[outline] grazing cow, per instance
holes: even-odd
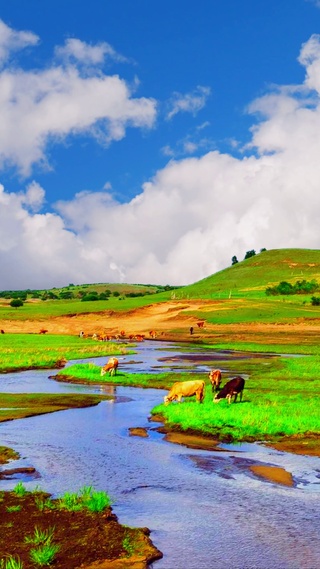
[[[1,329],[1,334],[4,334],[5,333],[3,329]]]
[[[156,332],[155,330],[151,330],[149,333],[150,337],[154,339],[156,338]]]
[[[39,332],[39,334],[45,334],[49,331],[43,328],[41,328]]]
[[[101,376],[103,376],[108,372],[110,376],[115,375],[117,371],[118,365],[119,363],[117,358],[113,357],[111,357],[108,361],[106,365],[102,367],[101,372]]]
[[[204,326],[204,321],[199,321],[201,322],[197,322],[197,326],[200,328],[203,328]]]
[[[221,375],[221,371],[218,369],[216,370],[211,370],[209,373],[209,377],[212,387],[212,392],[214,393],[218,391],[219,391],[222,377]]]
[[[240,401],[242,401],[242,396],[245,384],[245,380],[242,377],[238,376],[227,382],[221,390],[216,394],[214,398],[214,402],[217,403],[222,399],[227,398],[230,405],[233,395],[234,397],[234,402],[236,402],[238,394],[240,394]]]
[[[191,380],[189,381],[175,382],[171,388],[168,394],[164,398],[164,402],[166,405],[177,399],[180,404],[182,397],[187,397],[191,396],[196,395],[196,400],[202,403],[204,396],[205,382],[202,380]]]

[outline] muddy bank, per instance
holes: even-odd
[[[35,543],[30,541],[35,537],[35,528],[41,528],[41,532],[53,533],[52,544],[57,545],[57,551],[54,557],[54,567],[58,569],[107,569],[123,567],[144,569],[153,561],[162,557],[162,553],[153,545],[149,537],[150,531],[146,528],[133,528],[121,525],[109,506],[102,512],[92,512],[86,508],[74,512],[60,507],[60,500],[50,500],[50,495],[42,492],[28,492],[23,496],[19,496],[14,492],[2,492],[0,504],[0,513],[2,528],[0,539],[0,557],[9,556],[18,556],[25,569],[32,569],[34,565],[30,558],[30,550],[37,547]]]
[[[180,444],[192,448],[202,450],[210,450],[221,451],[218,444],[225,443],[231,443],[236,442],[231,439],[219,439],[218,435],[216,438],[209,435],[203,434],[193,430],[182,431],[177,425],[171,426],[165,424],[164,419],[161,415],[154,415],[149,418],[149,422],[163,422],[163,426],[157,428],[156,431],[165,435],[165,439],[176,444]],[[316,456],[320,457],[320,438],[314,433],[309,435],[295,435],[277,440],[267,441],[269,440],[259,441],[252,438],[245,439],[240,442],[259,442],[268,447],[284,452],[309,456]]]

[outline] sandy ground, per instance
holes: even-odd
[[[112,336],[125,331],[125,336],[140,334],[144,334],[146,338],[150,338],[150,331],[155,331],[157,339],[182,341],[190,339],[204,341],[241,341],[254,342],[259,340],[267,344],[312,344],[317,343],[320,336],[320,319],[302,320],[297,323],[281,324],[248,323],[221,325],[209,323],[204,319],[204,325],[201,329],[197,325],[198,319],[192,313],[199,311],[204,315],[207,310],[212,317],[212,311],[217,308],[216,304],[209,301],[171,301],[166,303],[154,304],[127,312],[106,311],[99,313],[83,314],[50,318],[46,320],[0,320],[0,328],[9,333],[39,333],[41,329],[46,329],[48,334],[73,334],[77,335],[82,331],[89,336],[95,333]],[[193,326],[193,335],[189,333]]]

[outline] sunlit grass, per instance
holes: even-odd
[[[69,511],[79,511],[83,509],[87,509],[93,512],[101,512],[111,505],[111,499],[107,493],[103,491],[98,491],[94,490],[92,486],[85,486],[77,493],[73,493],[67,492],[61,497],[59,501],[59,505],[60,509],[66,509]]]
[[[178,425],[183,430],[192,430],[212,435],[221,439],[234,440],[264,440],[278,437],[310,433],[320,433],[320,419],[318,397],[320,386],[320,357],[302,357],[283,359],[274,366],[261,368],[253,363],[249,377],[246,382],[242,403],[229,404],[224,400],[217,404],[212,401],[212,395],[210,387],[206,387],[205,399],[203,404],[196,403],[193,398],[187,399],[181,404],[173,403],[167,406],[161,404],[152,409],[152,414],[161,414],[168,425]]]
[[[54,367],[57,361],[64,357],[68,362],[70,360],[101,356],[108,356],[132,353],[126,345],[116,342],[100,342],[89,339],[82,339],[77,336],[65,335],[14,334],[5,334],[1,335],[0,348],[0,372],[32,368],[49,368]]]

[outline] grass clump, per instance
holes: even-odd
[[[27,491],[25,487],[22,482],[18,482],[16,486],[14,487],[13,491],[17,496],[22,497],[26,495]]]
[[[60,509],[66,509],[70,511],[79,511],[83,509],[87,509],[93,512],[101,512],[107,508],[111,506],[111,500],[109,496],[106,492],[102,491],[98,491],[94,490],[92,486],[85,486],[76,493],[65,493],[59,501],[59,505]]]
[[[0,569],[23,569],[23,564],[19,557],[20,556],[13,556],[9,555],[4,559],[0,559]]]
[[[46,529],[47,530],[42,530],[36,526],[34,529],[34,533],[33,536],[26,536],[24,542],[36,545],[41,545],[50,544],[52,543],[55,527],[51,527]]]
[[[55,555],[60,549],[60,545],[49,543],[45,543],[47,544],[42,545],[37,548],[32,548],[30,551],[30,557],[33,562],[37,565],[41,567],[51,564],[54,560]]]

